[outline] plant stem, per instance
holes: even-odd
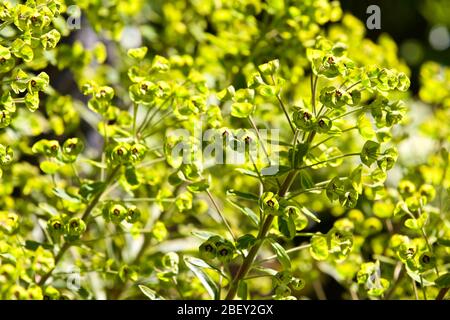
[[[423,292],[424,300],[427,300],[426,288],[425,287],[423,284],[423,278],[424,277],[420,276],[421,287]]]
[[[280,94],[277,94],[276,97],[280,105],[280,106],[284,113],[291,129],[293,133],[295,133],[295,129],[292,123],[286,108],[280,96]]]
[[[257,241],[255,245],[251,248],[249,252],[231,283],[230,288],[225,298],[227,300],[231,300],[235,297],[238,287],[240,281],[246,276],[252,265],[258,252],[261,247],[264,240],[272,224],[274,219],[274,215],[269,215],[264,222],[262,227],[257,237]],[[288,191],[295,178],[297,174],[297,171],[291,171],[286,178],[281,187],[278,193],[278,197],[284,197]]]
[[[209,198],[213,204],[216,210],[220,216],[222,220],[227,228],[234,241],[237,239],[230,225],[226,219],[223,213],[218,206],[210,191],[208,190],[206,190],[206,192]]]
[[[302,245],[286,250],[286,253],[290,253],[303,250],[303,249],[307,249],[307,248],[311,247],[311,244],[305,244],[303,245]],[[256,262],[259,264],[261,264],[266,262],[277,258],[277,255],[273,255],[269,257],[259,261]]]
[[[100,192],[94,197],[90,203],[86,208],[83,214],[81,219],[85,222],[94,208],[96,206],[107,187],[113,180],[120,167],[121,166],[116,166],[111,173],[105,182],[105,186],[104,190]],[[69,242],[65,242],[55,257],[54,262],[54,267],[50,270],[39,280],[38,285],[43,286],[48,279],[52,274],[58,264],[66,252],[73,244]]]
[[[443,300],[445,296],[450,289],[450,287],[446,288],[442,288],[439,292],[436,298],[436,300]]]

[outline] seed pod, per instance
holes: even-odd
[[[432,252],[425,252],[421,254],[418,259],[419,268],[423,271],[433,268],[436,264],[436,259]]]
[[[139,209],[135,206],[134,205],[128,207],[128,211],[125,220],[129,223],[134,223],[138,221],[141,215],[141,213]]]
[[[45,143],[43,147],[44,153],[46,155],[50,157],[56,157],[60,149],[60,146],[58,141],[54,140],[50,140]]]
[[[301,129],[305,131],[310,131],[314,129],[314,121],[313,116],[310,112],[303,109],[299,109],[293,113],[293,121],[297,128]]]
[[[322,117],[318,119],[317,124],[316,130],[320,133],[326,133],[331,129],[332,125],[332,120],[327,117]]]
[[[427,184],[423,184],[419,189],[419,194],[426,200],[423,202],[428,203],[430,202],[435,198],[436,194],[435,188],[431,185]]]
[[[68,236],[77,238],[83,234],[86,230],[86,225],[84,221],[79,218],[75,217],[69,220],[65,227],[66,227],[66,232]]]
[[[68,139],[64,142],[62,150],[64,154],[71,156],[76,156],[80,154],[83,150],[84,149],[84,145],[82,141],[78,138],[71,138],[69,139]]]
[[[132,162],[138,162],[142,161],[145,157],[147,151],[147,147],[145,145],[138,143],[136,143],[130,146],[130,158]]]
[[[122,164],[128,162],[129,160],[130,153],[128,144],[120,144],[113,149],[111,153],[111,159],[113,163],[118,164]]]
[[[411,181],[407,180],[402,180],[404,181],[400,181],[398,188],[400,193],[403,197],[407,197],[412,195],[415,192],[416,188],[414,184]]]
[[[60,294],[58,290],[51,286],[47,287],[46,287],[44,291],[43,298],[45,300],[57,300],[60,298]]]
[[[404,260],[402,261],[412,260],[415,256],[417,252],[415,247],[413,245],[407,244],[401,244],[398,249],[397,253],[400,259]]]
[[[264,213],[274,215],[278,215],[280,214],[279,209],[279,204],[277,198],[277,197],[274,193],[270,192],[265,192],[262,196],[260,200],[261,206],[263,209]]]
[[[234,255],[234,253],[235,249],[233,244],[229,241],[228,240],[224,240],[221,244],[217,246],[216,250],[216,254],[218,259],[223,262],[227,262],[231,261]]]
[[[201,257],[207,260],[211,260],[215,258],[216,256],[216,247],[214,243],[212,241],[208,240],[207,241],[201,244],[199,248],[199,250]]]
[[[277,285],[286,285],[290,283],[292,279],[292,273],[289,271],[281,271],[277,273],[276,273],[274,277],[274,281],[275,280]]]
[[[292,278],[294,279],[290,283],[293,289],[298,291],[303,289],[305,286],[305,281],[303,279],[297,278]]]
[[[64,232],[64,225],[63,218],[60,216],[54,216],[48,220],[47,225],[47,229],[51,235],[58,236],[63,234]]]
[[[120,224],[127,216],[128,215],[128,211],[123,205],[119,204],[114,204],[110,206],[109,211],[109,218],[112,222],[116,224]]]

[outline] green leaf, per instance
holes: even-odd
[[[446,247],[450,247],[450,239],[445,239],[439,238],[437,241],[438,244]]]
[[[199,262],[200,261],[198,260],[203,261],[203,260],[187,256],[186,257],[185,255],[184,260],[188,268],[195,274],[202,284],[212,299],[218,299],[218,288],[215,282],[211,279],[209,275],[198,266]]]
[[[264,176],[273,176],[271,177],[281,176],[290,171],[292,169],[288,166],[278,165],[270,165],[272,166],[265,167],[261,169],[261,175]]]
[[[250,209],[251,208],[245,207],[244,207],[238,204],[231,200],[227,199],[228,202],[238,209],[250,219],[255,226],[258,226],[259,224],[259,219],[255,212]]]
[[[26,62],[29,62],[33,60],[34,55],[33,50],[30,45],[26,44],[22,39],[18,38],[11,44],[11,48],[12,52],[16,57],[21,58]]]
[[[233,117],[240,118],[246,118],[251,115],[254,111],[255,108],[253,104],[248,102],[234,102],[231,106],[231,114]]]
[[[41,43],[44,49],[46,50],[55,48],[59,41],[61,37],[61,35],[56,29],[52,29],[52,30],[45,34],[44,34],[40,37]]]
[[[218,234],[216,233],[206,231],[202,230],[195,230],[191,232],[191,234],[198,238],[202,240],[207,240],[212,237],[214,236],[218,236]]]
[[[435,280],[435,283],[438,288],[446,288],[450,287],[450,273],[446,273]]]
[[[294,215],[288,215],[287,217],[285,216],[279,216],[278,219],[278,228],[281,233],[286,237],[289,239],[293,239],[295,237],[296,233],[296,226],[294,218]]]
[[[145,47],[133,48],[128,50],[127,53],[128,56],[134,59],[141,60],[144,58],[148,50],[148,48],[144,46]]]
[[[257,240],[253,235],[249,234],[245,234],[237,239],[236,244],[237,249],[241,250],[245,250],[250,248],[251,247],[255,244]]]
[[[410,218],[406,220],[405,223],[404,223],[407,228],[414,230],[418,230],[420,229],[417,222],[417,219]]]
[[[158,296],[156,292],[155,291],[151,289],[146,286],[142,285],[138,285],[138,286],[142,293],[146,296],[151,300],[164,300],[162,297]]]
[[[327,259],[329,254],[326,236],[325,236],[321,234],[314,234],[311,239],[311,243],[310,252],[313,258],[317,260],[323,260]]]
[[[42,161],[40,164],[40,168],[44,173],[49,174],[51,175],[56,173],[61,166],[61,165],[55,162],[49,161]]]
[[[420,274],[416,272],[411,270],[408,266],[406,266],[407,274],[414,280],[418,283],[423,283],[423,286],[434,286],[435,284],[435,282],[433,282],[429,281],[422,277],[422,280]]]
[[[64,189],[60,188],[53,188],[52,191],[58,198],[72,202],[77,203],[81,202],[80,201],[80,199],[75,196],[69,195]]]
[[[40,246],[44,248],[44,249],[51,250],[53,249],[53,245],[46,243],[42,243],[30,240],[26,240],[25,243],[25,248],[32,251],[36,251]]]
[[[243,199],[257,201],[259,200],[259,196],[256,195],[252,193],[248,193],[239,191],[233,189],[229,189],[226,191],[226,195],[229,196],[229,195],[238,197]]]
[[[310,211],[310,210],[305,207],[301,207],[300,209],[305,215],[309,217],[313,220],[318,223],[319,223],[322,221],[318,218],[317,218],[315,214]]]
[[[290,258],[283,247],[279,244],[277,242],[271,241],[271,244],[277,256],[278,261],[280,262],[285,270],[290,270],[291,268],[291,262]]]
[[[310,189],[314,187],[314,183],[311,176],[306,170],[303,170],[299,172],[299,175],[300,183],[303,189]]]
[[[197,193],[205,191],[209,188],[209,184],[207,179],[203,179],[203,180],[198,181],[191,184],[187,186],[187,189],[192,192]]]
[[[100,181],[85,183],[84,183],[80,186],[79,193],[85,200],[89,200],[93,196],[98,193],[104,190],[105,186],[105,183]]]
[[[238,287],[237,295],[239,298],[243,300],[247,300],[248,294],[248,286],[246,281],[240,281]]]
[[[369,119],[368,120],[364,113],[358,117],[358,122],[357,120],[358,126],[358,130],[362,137],[366,139],[373,139],[375,136],[375,132],[373,128],[373,126]]]
[[[370,165],[376,161],[378,156],[380,145],[380,144],[374,141],[368,140],[364,145],[360,155],[361,160],[366,166],[370,167]]]
[[[32,93],[30,92],[26,94],[24,100],[26,107],[30,110],[28,111],[32,112],[36,111],[39,107],[39,97],[38,92],[34,92]]]

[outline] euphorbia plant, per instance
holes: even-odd
[[[230,284],[226,299],[233,299],[240,288],[240,295],[247,297],[246,277],[258,271],[255,260],[262,245],[266,242],[271,244],[283,268],[280,272],[291,272],[291,263],[285,248],[276,241],[280,236],[290,239],[307,226],[306,214],[311,215],[310,211],[296,201],[297,195],[323,191],[331,201],[336,201],[348,208],[355,207],[363,186],[383,182],[387,171],[393,167],[398,154],[393,146],[381,149],[380,142],[368,140],[356,151],[341,150],[329,144],[335,139],[341,139],[352,130],[359,130],[363,138],[367,120],[358,123],[358,119],[373,117],[379,129],[388,128],[401,120],[404,110],[401,102],[388,100],[388,92],[396,90],[408,90],[410,80],[402,73],[382,68],[358,66],[346,55],[345,45],[338,43],[334,44],[320,37],[313,48],[308,49],[308,57],[311,62],[311,91],[298,107],[286,108],[292,104],[283,102],[282,92],[284,80],[278,73],[279,62],[275,60],[259,66],[250,79],[248,88],[236,91],[228,89],[222,96],[232,98],[231,115],[238,118],[246,118],[253,125],[252,117],[259,104],[268,101],[278,104],[287,119],[280,135],[290,140],[280,142],[280,170],[273,175],[265,176],[263,171],[268,164],[264,157],[257,162],[249,155],[249,170],[246,174],[253,177],[259,185],[260,194],[247,193],[243,190],[237,190],[236,196],[257,205],[254,209],[244,207],[257,217],[257,231],[255,235],[249,232],[236,239],[235,246],[241,249],[239,253],[242,257],[237,273],[230,276]],[[341,260],[349,253],[352,245],[352,235],[344,228],[335,227],[325,235],[319,233],[312,235],[310,251],[315,259],[324,260],[330,255]],[[296,179],[299,174],[308,177],[307,171],[338,166],[346,157],[355,157],[361,161],[361,165],[351,161],[348,169],[348,176],[332,174],[320,181]],[[291,277],[289,281],[275,282],[276,297],[290,296],[289,284],[297,279]],[[210,238],[201,247],[201,251],[209,258],[222,256],[220,249],[213,246]],[[266,144],[267,141],[253,141],[243,140],[244,144],[255,143]],[[241,92],[247,92],[247,100],[243,101]],[[271,232],[276,222],[278,235]]]

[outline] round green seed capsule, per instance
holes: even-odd
[[[124,220],[127,216],[128,215],[128,211],[123,205],[119,204],[113,204],[109,209],[109,217],[112,222],[116,224],[118,224]]]
[[[127,210],[128,210],[126,217],[127,218],[125,218],[128,223],[134,223],[138,221],[141,215],[141,213],[139,209],[136,206],[132,205],[134,206],[129,206]]]
[[[76,218],[72,218],[67,222],[66,227],[66,233],[71,237],[78,237],[82,235],[86,230],[86,225],[84,221],[79,218],[75,217]]]

